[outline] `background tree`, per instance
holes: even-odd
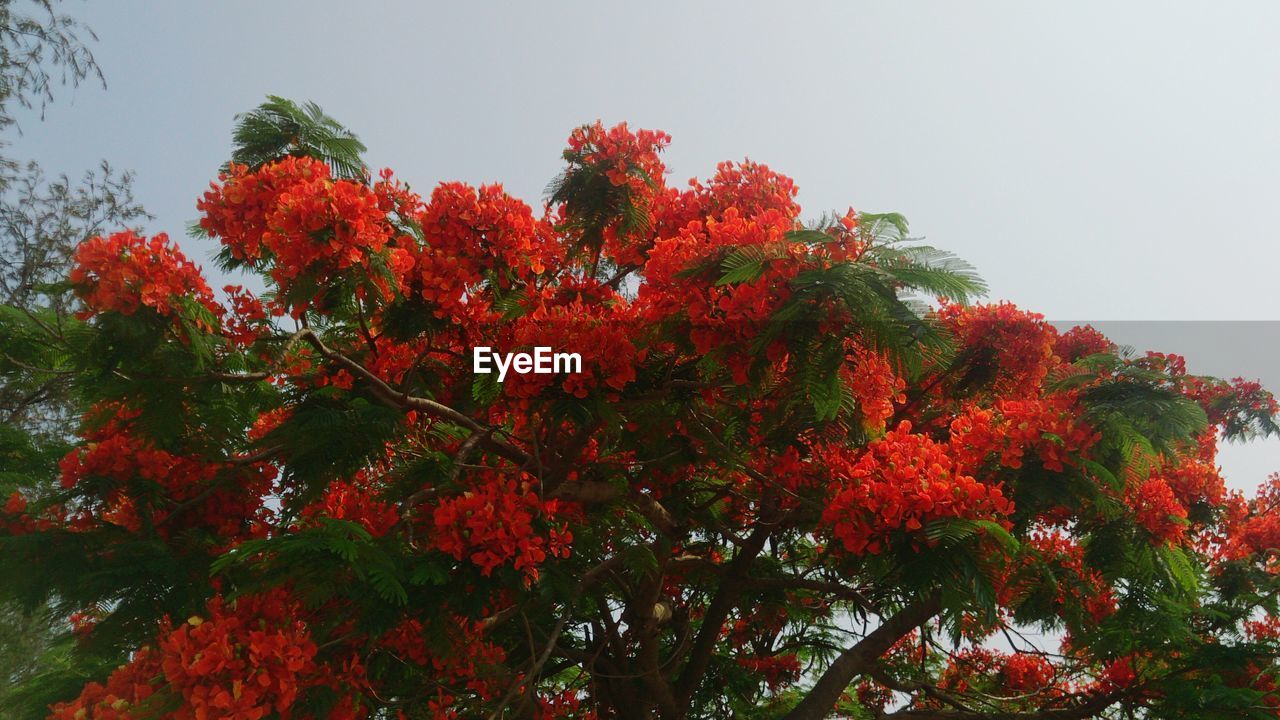
[[[28,320],[60,329],[77,302],[69,290],[55,291],[52,284],[66,280],[75,246],[94,234],[135,224],[149,216],[133,198],[131,173],[115,171],[105,160],[75,181],[62,174],[50,179],[37,161],[15,159],[7,149],[8,141],[0,141],[0,299],[7,317],[18,312]],[[0,0],[0,131],[18,132],[16,112],[20,108],[43,114],[57,87],[104,80],[86,40],[95,39],[91,30],[59,11],[52,0],[22,3]],[[48,346],[42,353],[28,347],[28,356],[38,367],[0,355],[0,454],[4,458],[0,494],[7,496],[20,485],[32,496],[49,492],[57,475],[56,461],[64,452],[81,407],[71,391],[70,375],[40,371],[43,366],[57,362]],[[34,674],[43,664],[60,664],[54,636],[65,629],[66,619],[39,605],[25,612],[11,602],[0,604],[0,708],[7,700],[11,684]]]
[[[221,301],[169,239],[122,232],[81,244],[68,280],[85,309],[60,331],[10,312],[4,351],[93,399],[76,446],[58,462],[62,491],[50,497],[11,496],[0,517],[0,593],[74,616],[69,664],[37,675],[19,690],[26,714],[59,718],[241,717],[760,718],[886,717],[947,720],[1118,717],[1275,718],[1278,478],[1251,499],[1227,492],[1213,460],[1218,440],[1275,432],[1276,401],[1256,384],[1189,376],[1177,355],[1127,355],[1088,327],[1064,333],[1010,304],[966,305],[983,287],[970,268],[946,253],[911,242],[901,216],[852,212],[804,225],[791,180],[757,163],[725,164],[681,190],[665,184],[664,133],[595,124],[574,130],[542,214],[493,185],[442,184],[424,199],[386,173],[345,177],[324,146],[282,138],[276,98],[235,131],[254,164],[231,163],[200,201],[201,229],[221,242],[224,265],[259,273],[270,290],[260,298],[233,287]],[[472,374],[471,348],[525,349],[539,345],[582,354],[582,374]],[[287,121],[350,135],[316,111],[288,112]],[[1025,630],[1049,630],[1061,643],[1031,643]]]
[[[86,238],[112,228],[130,227],[149,217],[132,195],[132,174],[117,172],[104,160],[96,170],[86,171],[78,183],[63,175],[50,180],[37,161],[19,161],[5,153],[0,156],[0,297],[5,305],[43,315],[42,321],[56,323],[71,310],[75,298],[68,292],[49,292],[49,285],[66,278],[75,247]],[[38,111],[42,117],[58,86],[76,86],[86,81],[104,82],[102,72],[82,36],[97,40],[92,31],[68,15],[58,12],[56,0],[36,0],[25,3],[3,0],[0,4],[0,128],[16,130],[15,107]],[[38,381],[27,369],[0,358],[0,414],[6,424],[46,433],[66,427],[68,418],[77,412],[64,379],[46,376]]]
[[[58,0],[31,0],[26,3],[3,0],[0,4],[0,126],[13,126],[17,122],[13,112],[13,104],[28,109],[39,109],[42,117],[47,105],[53,101],[55,86],[75,86],[91,78],[105,83],[101,70],[90,49],[82,39],[82,34],[93,40],[97,39],[91,30],[72,17],[58,12]]]

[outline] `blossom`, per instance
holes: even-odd
[[[270,327],[267,321],[267,312],[263,304],[255,295],[238,285],[230,285],[223,287],[229,302],[229,310],[223,319],[222,326],[223,333],[232,343],[242,346],[250,345],[269,331]]]
[[[850,354],[851,362],[841,368],[841,379],[850,390],[857,401],[862,414],[865,428],[876,434],[884,430],[886,423],[893,415],[895,403],[906,403],[906,382],[894,372],[890,362],[882,355],[871,350],[856,348]]]
[[[219,239],[233,259],[253,266],[270,263],[270,276],[281,289],[295,316],[305,309],[324,309],[320,288],[335,281],[339,273],[359,267],[383,296],[390,290],[375,267],[375,258],[383,258],[383,249],[398,235],[388,219],[387,206],[396,204],[359,181],[333,179],[326,163],[312,158],[289,156],[255,170],[233,163],[197,204],[202,214],[201,225],[210,235]],[[308,297],[293,297],[295,290],[306,288]]]
[[[980,362],[988,364],[994,372],[992,384],[996,393],[1008,397],[1025,397],[1038,391],[1056,360],[1054,350],[1058,333],[1037,313],[1023,311],[1009,303],[967,306],[944,303],[939,312],[939,318],[956,337],[960,346]]]
[[[664,187],[665,167],[659,155],[670,142],[670,136],[663,132],[642,129],[633,131],[624,122],[607,129],[599,122],[576,128],[570,135],[564,155],[569,164],[565,178],[583,178],[595,188],[593,195],[603,196],[616,215],[600,228],[602,246],[599,251],[619,265],[642,263],[654,224],[654,206]],[[598,175],[604,180],[603,185],[593,182]]]
[[[1040,655],[1019,652],[1005,653],[984,648],[967,648],[954,655],[943,672],[939,687],[962,693],[974,686],[980,687],[989,683],[992,694],[1006,695],[1038,695],[1042,704],[1046,695],[1051,697],[1063,694],[1065,689],[1057,684],[1057,673],[1052,663]]]
[[[997,595],[1002,606],[1014,607],[1033,589],[1047,578],[1051,578],[1054,591],[1054,610],[1060,617],[1071,617],[1080,611],[1097,623],[1115,613],[1117,600],[1111,587],[1100,571],[1087,565],[1083,546],[1075,539],[1059,530],[1036,529],[1026,540],[1027,552],[1012,560],[997,580]]]
[[[83,319],[105,312],[133,315],[142,308],[148,308],[165,317],[175,318],[181,313],[184,299],[189,297],[214,314],[221,312],[199,268],[171,243],[164,232],[148,239],[126,230],[104,238],[100,236],[88,239],[77,247],[70,279],[88,309],[78,314]]]
[[[400,514],[392,503],[378,499],[375,488],[367,473],[360,472],[351,480],[336,480],[329,484],[319,501],[303,509],[302,516],[312,520],[323,517],[356,522],[376,538],[384,535],[400,521]]]
[[[739,656],[735,661],[754,675],[761,677],[767,687],[771,690],[775,690],[794,681],[799,678],[801,670],[800,661],[795,653],[778,653],[780,654],[757,656]]]
[[[999,485],[987,485],[959,472],[943,447],[924,435],[913,433],[910,423],[904,422],[868,447],[867,452],[857,456],[834,446],[817,451],[822,462],[830,469],[836,490],[823,514],[823,521],[848,552],[880,554],[893,531],[917,532],[934,520],[953,518],[1004,520],[1013,510],[1012,502],[1005,498]]]
[[[1114,348],[1114,344],[1101,333],[1091,326],[1086,325],[1073,327],[1066,332],[1061,334],[1054,342],[1054,353],[1065,362],[1072,362],[1088,356],[1109,351]]]
[[[298,619],[299,606],[280,590],[261,595],[245,596],[232,603],[216,597],[209,602],[205,616],[193,616],[181,624],[164,626],[155,645],[137,652],[129,662],[112,673],[105,685],[90,683],[76,700],[53,706],[51,720],[121,720],[152,716],[132,712],[156,694],[171,697],[178,702],[165,702],[173,708],[164,717],[173,720],[202,720],[215,717],[254,720],[276,713],[287,718],[301,691],[323,681],[314,660],[317,649],[304,622]]]
[[[459,560],[470,560],[486,576],[510,561],[514,569],[522,571],[531,579],[538,578],[538,566],[550,556],[567,556],[571,534],[562,526],[551,526],[545,536],[536,531],[535,522],[541,518],[554,516],[558,508],[557,500],[544,501],[526,484],[520,484],[494,476],[468,490],[461,495],[441,500],[433,512],[432,521],[435,530],[434,543],[439,550]]]
[[[1101,437],[1081,416],[1076,397],[1073,393],[1053,393],[1039,398],[1021,399],[999,399],[989,406],[974,403],[966,404],[950,423],[950,445],[957,462],[969,472],[978,472],[989,459],[1004,467],[1019,469],[1028,454],[1034,453],[1046,469],[1061,472]]]
[[[1157,476],[1149,478],[1132,487],[1129,500],[1135,507],[1137,521],[1152,537],[1158,544],[1175,543],[1183,538],[1187,529],[1187,509],[1179,502],[1175,493],[1165,480]]]
[[[93,500],[81,508],[81,524],[111,523],[137,533],[143,528],[143,512],[162,537],[186,527],[203,527],[228,540],[261,534],[265,517],[264,499],[276,474],[274,468],[262,463],[224,465],[207,461],[197,455],[164,450],[129,428],[129,422],[136,412],[118,408],[115,416],[87,435],[87,442],[71,450],[59,463],[61,487],[78,491]],[[185,523],[172,524],[165,521],[178,512]]]

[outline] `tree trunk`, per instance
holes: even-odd
[[[886,619],[883,623],[859,642],[842,653],[821,676],[813,688],[797,706],[783,720],[823,720],[837,704],[841,695],[855,678],[870,671],[895,642],[939,612],[941,608],[940,598],[936,594],[918,600],[908,605],[895,615]]]

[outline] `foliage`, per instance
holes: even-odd
[[[73,432],[74,419],[81,411],[72,373],[46,371],[68,360],[55,343],[45,342],[46,330],[57,334],[69,331],[64,323],[77,301],[67,288],[58,286],[70,270],[72,253],[79,242],[108,228],[132,224],[149,217],[132,196],[132,174],[114,169],[104,161],[77,181],[64,175],[50,179],[36,161],[21,162],[7,155],[0,156],[0,303],[0,335],[5,336],[6,353],[0,356],[0,421],[3,425],[0,495],[6,497],[20,484],[29,495],[45,494],[57,476],[56,457],[66,452],[64,442]],[[0,0],[0,129],[18,131],[17,108],[36,111],[42,119],[57,87],[102,80],[102,73],[84,39],[93,39],[92,31],[58,11],[56,0],[34,0],[24,3]],[[50,603],[38,603],[25,608],[9,601],[0,605],[0,706],[15,701],[15,684],[39,674],[62,672],[68,683],[83,685],[87,676],[66,676],[70,643],[65,637],[69,616],[56,612]],[[44,690],[24,693],[28,705],[40,707],[42,697],[57,698],[56,687],[47,684]]]
[[[130,225],[149,217],[132,196],[132,173],[118,172],[104,161],[97,171],[87,171],[78,184],[63,176],[49,181],[40,166],[32,161],[19,170],[0,171],[0,291],[5,305],[33,315],[17,324],[29,325],[37,320],[52,327],[60,326],[78,302],[68,288],[59,285],[70,272],[73,252],[82,240],[111,228]],[[45,373],[11,357],[0,357],[0,420],[44,433],[67,427],[77,411],[68,376]],[[36,337],[24,336],[37,347],[28,347],[28,358],[39,368],[56,361],[57,350]],[[16,334],[10,341],[16,343],[23,330],[9,317],[0,319],[0,326]]]
[[[19,162],[7,156],[0,158],[0,303],[40,316],[38,321],[57,326],[77,302],[67,288],[56,287],[70,272],[72,253],[81,241],[112,228],[131,226],[150,217],[132,195],[133,174],[116,170],[104,160],[96,170],[86,171],[77,183],[66,175],[50,178],[36,161]],[[58,12],[56,0],[34,0],[28,3],[0,0],[0,129],[15,126],[14,106],[40,110],[41,118],[58,84],[75,86],[89,80],[103,81],[102,73],[82,36],[95,39],[92,31],[73,18]],[[65,425],[78,410],[70,394],[68,377],[39,373],[8,357],[0,357],[0,419],[42,434]],[[20,332],[7,324],[8,331]]]
[[[254,110],[238,117],[233,137],[236,147],[230,161],[255,169],[284,155],[292,155],[319,158],[328,162],[335,176],[345,178],[357,178],[365,171],[359,156],[366,148],[351,132],[325,114],[317,104],[310,103],[300,106],[285,98],[271,96],[267,101]]]
[[[985,287],[961,260],[911,241],[901,216],[851,211],[804,225],[793,181],[758,163],[721,164],[709,180],[668,187],[661,158],[666,134],[593,124],[575,130],[542,214],[493,185],[440,184],[424,199],[386,172],[353,172],[347,145],[281,140],[284,115],[292,138],[316,138],[342,127],[317,111],[273,98],[237,127],[238,153],[199,203],[202,231],[221,242],[221,263],[260,274],[269,292],[214,291],[169,239],[122,231],[81,244],[68,280],[84,309],[57,328],[10,310],[1,349],[33,373],[64,376],[89,408],[60,461],[57,491],[38,493],[40,472],[22,474],[0,517],[0,591],[8,601],[67,613],[66,663],[19,685],[16,716],[69,718],[788,718],[1275,718],[1280,476],[1251,499],[1227,492],[1214,461],[1219,438],[1273,433],[1277,402],[1257,384],[1190,376],[1177,355],[1127,355],[1088,327],[1064,332],[1007,303],[968,305]],[[582,355],[582,373],[474,375],[469,353],[480,345],[508,352],[545,346]],[[1049,632],[1049,647],[1022,639],[1030,631]]]
[[[42,117],[46,107],[54,98],[54,88],[58,85],[78,85],[82,82],[95,79],[103,83],[103,76],[90,49],[82,40],[82,34],[96,40],[94,33],[75,19],[57,11],[58,0],[31,0],[25,3],[12,0],[1,0],[0,5],[0,127],[8,127],[16,122],[12,112],[12,103],[28,109],[39,108]]]

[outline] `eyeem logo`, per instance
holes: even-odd
[[[473,347],[473,372],[477,374],[490,374],[495,367],[498,374],[497,381],[501,383],[509,370],[519,374],[533,374],[582,373],[582,360],[579,353],[552,352],[550,347],[536,346],[531,353],[503,353],[495,352],[489,347]]]

